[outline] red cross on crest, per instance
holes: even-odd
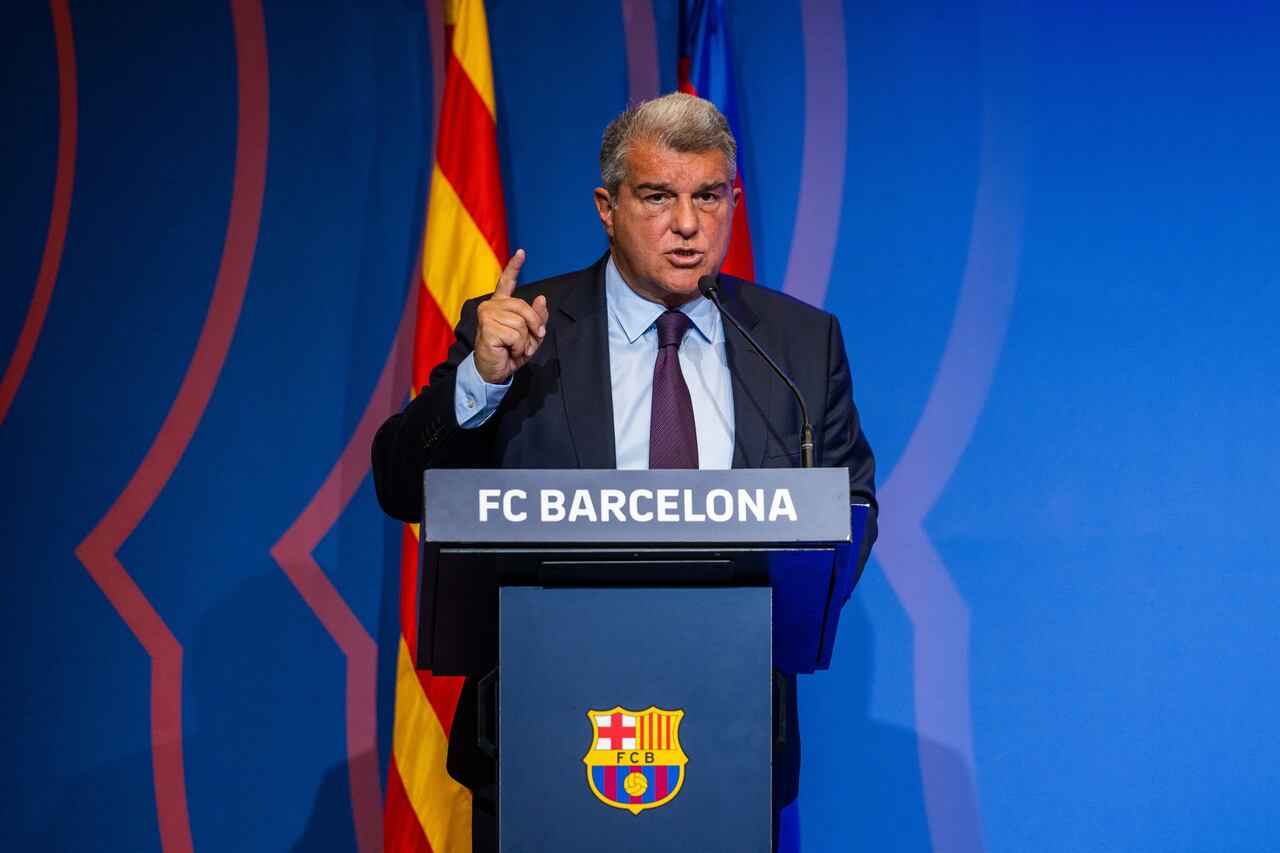
[[[614,713],[608,717],[607,721],[598,727],[598,738],[604,749],[619,749],[626,748],[623,742],[624,738],[634,739],[636,735],[636,728],[634,722],[629,725],[625,724],[621,713]]]

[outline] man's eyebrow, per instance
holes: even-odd
[[[666,192],[674,192],[670,183],[644,182],[635,185],[635,191],[652,190]],[[728,185],[727,181],[720,181],[713,181],[703,185],[694,190],[694,194],[705,192],[711,190],[724,190]]]

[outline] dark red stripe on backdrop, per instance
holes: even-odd
[[[151,743],[157,815],[162,848],[167,852],[193,850],[186,793],[182,738],[182,647],[117,556],[117,552],[149,511],[181,459],[212,395],[232,340],[248,284],[259,229],[265,182],[268,139],[268,60],[263,12],[259,0],[231,0],[238,96],[236,154],[230,211],[221,261],[204,324],[178,394],[147,453],[116,501],[75,551],[79,559],[151,657]]]
[[[41,332],[55,285],[65,244],[73,188],[76,153],[78,107],[76,66],[73,30],[67,0],[51,0],[59,83],[59,131],[57,160],[52,205],[45,246],[32,297],[15,347],[0,383],[0,424],[4,420],[25,374]]]
[[[349,787],[357,847],[362,853],[374,853],[383,848],[383,809],[377,738],[377,645],[331,579],[315,559],[314,550],[335,525],[370,471],[369,449],[378,427],[388,416],[399,409],[410,377],[410,351],[420,289],[415,268],[395,336],[365,409],[337,459],[301,513],[271,548],[272,556],[346,658],[345,700]]]

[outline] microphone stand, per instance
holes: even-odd
[[[803,423],[800,434],[800,443],[802,468],[815,468],[813,430],[806,404],[797,386],[763,350],[755,340],[732,315],[727,312],[720,301],[718,293],[718,283],[715,277],[707,275],[699,278],[698,285],[700,292],[714,304],[720,313],[743,337],[757,353],[781,379],[794,395],[800,407]]]

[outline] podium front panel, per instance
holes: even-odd
[[[696,850],[701,851],[768,852],[771,842],[771,591],[766,588],[579,588],[557,589],[509,587],[500,592],[501,620],[499,698],[499,829],[503,850],[612,851]]]

